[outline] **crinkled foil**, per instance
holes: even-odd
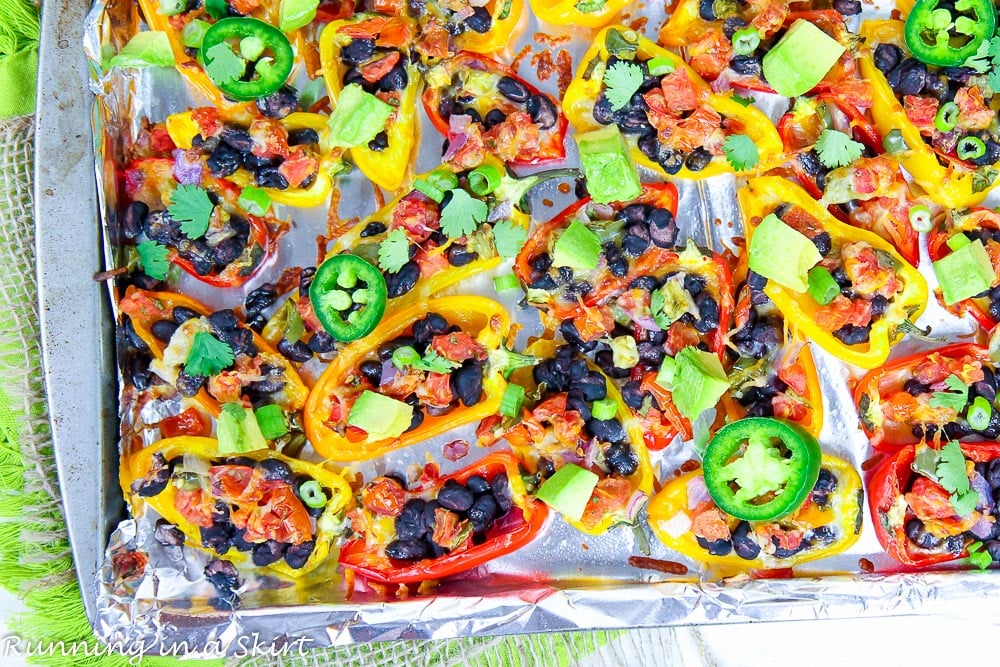
[[[250,645],[315,647],[360,642],[586,629],[936,613],[962,614],[1000,599],[1000,576],[945,570],[933,573],[891,574],[894,565],[877,544],[866,508],[862,537],[848,553],[795,567],[796,578],[756,580],[744,577],[719,582],[695,563],[664,548],[640,520],[640,528],[619,527],[600,537],[584,536],[556,517],[542,537],[523,549],[420,595],[402,599],[393,591],[347,592],[332,556],[321,569],[294,583],[273,577],[241,573],[235,605],[221,599],[203,574],[210,557],[194,550],[163,546],[153,537],[155,516],[123,520],[112,534],[97,585],[97,634],[110,644],[149,654],[196,650],[207,656],[246,651]],[[106,72],[101,63],[111,44],[121,46],[139,25],[132,3],[114,3],[114,10],[98,3],[88,18],[86,46],[92,67],[96,164],[106,239],[117,239],[115,169],[121,165],[144,116],[156,121],[199,102],[172,68]],[[736,249],[732,239],[741,235],[734,177],[721,177],[701,182],[677,182],[681,193],[678,219],[684,234],[699,246]],[[848,388],[849,371],[833,357],[813,346],[824,388],[825,424],[821,439],[825,450],[860,465],[872,453],[859,425]],[[325,229],[326,210],[294,211],[292,231],[281,240],[280,263],[267,267],[242,290],[211,290],[186,277],[181,288],[216,308],[238,306],[248,290],[276,277],[282,266],[315,264],[315,237]],[[474,425],[354,468],[367,477],[386,472],[409,476],[429,459],[440,462],[445,472],[466,465],[486,452],[473,446],[467,458],[451,464],[441,456],[443,444],[462,438],[474,442]],[[356,172],[340,178],[342,218],[371,213],[375,208],[370,185]],[[127,391],[120,398],[125,433],[180,409],[175,401],[153,401],[139,406]],[[481,293],[504,302],[523,327],[521,339],[539,329],[538,315],[510,297],[494,293],[489,273],[462,284],[463,293]],[[974,324],[948,316],[933,299],[918,324],[949,340],[973,338]],[[690,574],[679,577],[629,567],[627,557],[647,551],[650,556],[687,565]],[[662,479],[667,479],[680,463],[691,457],[691,444],[678,442],[652,457]],[[544,221],[569,201],[551,184],[533,194],[533,216]],[[426,171],[438,165],[440,138],[418,112],[425,129],[416,172]],[[537,54],[550,49],[531,39],[539,29],[551,35],[572,34],[567,28],[539,27],[530,19],[507,59],[529,44]],[[662,8],[626,9],[626,23],[644,16],[646,33],[654,37],[663,20]],[[582,33],[563,46],[578,65],[590,38]],[[776,119],[784,110],[783,101],[757,94],[758,103]],[[897,357],[932,345],[909,338],[894,350]],[[921,266],[933,286],[934,279],[923,248]],[[538,81],[526,57],[521,76]],[[576,163],[575,145],[568,140],[568,163]],[[861,572],[861,558],[871,562],[875,574]],[[555,94],[554,77],[537,85]],[[110,265],[116,264],[111,244],[105,250]],[[116,486],[116,480],[95,478],[95,483]]]

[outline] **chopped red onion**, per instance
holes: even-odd
[[[694,509],[703,502],[710,500],[710,496],[705,483],[704,479],[701,475],[697,475],[689,480],[687,484],[687,507],[690,511]]]
[[[452,157],[463,147],[467,140],[466,130],[472,121],[471,116],[464,114],[455,114],[450,117],[449,122],[449,143],[448,148],[442,158],[445,162]]]
[[[634,520],[645,505],[647,501],[647,497],[646,494],[640,491],[635,491],[629,500],[626,507],[626,518],[630,521]]]
[[[459,460],[468,455],[470,447],[469,443],[466,440],[458,439],[445,444],[443,448],[443,456],[448,460],[454,462]]]
[[[188,158],[188,152],[182,149],[176,149],[173,151],[174,163],[173,174],[178,183],[188,185],[198,185],[201,181],[203,170],[203,166],[197,156],[192,160]]]

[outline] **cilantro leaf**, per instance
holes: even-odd
[[[235,53],[232,47],[227,42],[221,42],[205,51],[204,56],[205,68],[208,75],[217,85],[230,83],[239,79],[243,76],[246,70],[246,61]]]
[[[514,257],[519,253],[527,238],[527,230],[520,226],[515,224],[510,220],[504,219],[493,225],[494,244],[498,253],[501,258],[507,259]]]
[[[171,203],[167,209],[171,217],[180,223],[182,232],[191,239],[201,238],[206,233],[214,207],[205,190],[197,186],[182,184],[175,189],[171,196]]]
[[[414,369],[441,374],[447,374],[462,365],[458,363],[447,359],[441,356],[435,350],[431,350],[425,354],[423,358],[413,363],[412,366]]]
[[[953,494],[964,494],[970,490],[970,484],[966,470],[966,460],[958,441],[949,441],[939,451],[939,459],[936,470],[938,481],[945,490]]]
[[[478,225],[486,220],[489,210],[486,203],[470,196],[466,191],[459,188],[449,190],[451,198],[441,211],[440,225],[443,232],[450,238],[457,238],[471,234],[475,231]]]
[[[747,107],[752,104],[757,100],[752,96],[748,97],[744,97],[740,95],[733,93],[731,100],[745,107]]]
[[[968,394],[969,388],[957,375],[951,374],[945,380],[945,384],[952,391],[940,392],[934,392],[929,404],[932,408],[950,408],[959,413],[968,401]]]
[[[864,147],[860,142],[855,141],[846,134],[835,130],[826,129],[822,131],[814,147],[822,164],[829,168],[844,167],[861,157]]]
[[[234,363],[234,356],[232,348],[228,345],[209,333],[203,331],[195,333],[185,363],[184,372],[192,376],[209,376],[217,374]]]
[[[746,171],[756,166],[759,162],[759,150],[752,138],[743,134],[735,134],[727,137],[723,143],[723,150],[727,160],[735,171]]]
[[[167,276],[167,272],[169,268],[169,260],[168,262],[169,251],[167,247],[152,241],[145,241],[138,244],[136,248],[139,256],[139,260],[144,272],[152,278],[159,280],[165,280]]]
[[[382,270],[394,273],[399,271],[409,260],[409,240],[403,229],[398,228],[389,232],[379,246],[378,255],[378,265]]]
[[[620,110],[628,105],[633,95],[640,87],[644,79],[642,69],[636,64],[625,61],[617,61],[605,71],[603,81],[606,87],[605,96],[611,104],[612,110]]]
[[[969,490],[962,493],[951,494],[950,501],[955,512],[959,516],[968,516],[975,510],[979,502],[979,494],[975,491]]]

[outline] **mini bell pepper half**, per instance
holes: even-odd
[[[950,211],[943,223],[936,226],[928,236],[928,252],[932,262],[937,262],[954,252],[951,246],[978,241],[982,243],[993,270],[993,277],[989,289],[954,304],[946,304],[942,294],[938,292],[939,301],[951,312],[959,316],[969,313],[986,332],[992,331],[1000,319],[1000,292],[994,298],[995,288],[1000,286],[1000,276],[996,275],[1000,267],[1000,215],[992,209],[977,207],[963,211]]]
[[[510,444],[542,490],[557,471],[570,464],[584,468],[594,475],[594,485],[580,516],[564,516],[568,523],[586,534],[601,535],[617,524],[632,523],[652,492],[653,474],[641,427],[612,381],[569,345],[557,346],[554,341],[541,338],[526,349],[530,355],[546,358],[533,368],[529,380],[523,370],[512,379],[520,382],[529,398],[516,416],[498,422],[494,418],[480,425],[480,444],[493,444],[500,437]]]
[[[134,515],[140,516],[147,506],[184,533],[187,544],[225,558],[237,565],[265,567],[286,577],[298,578],[314,570],[326,560],[343,530],[343,513],[352,500],[352,490],[342,476],[320,466],[265,450],[236,455],[221,454],[216,439],[190,436],[161,440],[135,453],[123,462],[122,487]]]
[[[428,439],[462,425],[496,413],[507,384],[503,374],[519,364],[533,364],[533,359],[512,353],[503,346],[511,327],[508,313],[494,301],[476,296],[455,296],[421,301],[385,318],[371,334],[344,347],[318,380],[305,407],[304,420],[307,436],[319,454],[328,460],[350,462],[366,460]]]
[[[768,117],[753,106],[741,104],[730,95],[715,94],[706,82],[678,56],[622,26],[612,26],[601,31],[585,55],[563,99],[563,111],[577,132],[586,132],[614,124],[621,130],[636,162],[659,173],[692,180],[734,171],[733,163],[742,171],[761,171],[780,163],[783,152],[779,135]],[[752,142],[752,156],[742,150],[729,161],[724,150],[726,139],[741,134]],[[607,65],[612,54],[618,59],[611,67]]]
[[[893,246],[874,233],[852,227],[839,221],[800,187],[780,177],[751,178],[738,196],[747,231],[751,268],[758,272],[776,271],[784,274],[780,280],[768,279],[764,291],[782,313],[793,333],[800,333],[846,363],[869,369],[880,366],[888,356],[891,346],[899,340],[927,306],[927,285],[922,275],[902,259]],[[781,252],[781,247],[772,245],[754,247],[754,235],[766,218],[775,236],[795,247],[794,253],[808,253],[807,266],[796,266],[807,258],[799,254],[778,267],[768,257],[768,253]],[[807,290],[804,279],[786,275],[798,269],[809,271],[813,286]],[[763,267],[753,266],[756,251]],[[791,283],[802,279],[802,286]]]
[[[165,32],[174,55],[177,70],[217,108],[230,111],[245,107],[244,102],[262,99],[278,91],[289,77],[298,59],[291,42],[297,41],[297,30],[289,30],[287,34],[279,28],[279,1],[269,0],[255,5],[243,15],[232,16],[229,11],[237,6],[221,0],[209,0],[205,5],[161,0],[138,0],[149,30]],[[250,77],[229,71],[236,65],[249,71]]]
[[[169,212],[179,188],[178,175],[191,166],[200,173],[203,167],[200,162],[188,163],[182,153],[176,158],[143,157],[135,160],[127,166],[123,174],[125,195],[129,202],[123,214],[123,233],[137,242],[153,242],[168,248],[168,260],[201,282],[217,287],[239,287],[256,274],[276,251],[278,238],[287,230],[287,225],[263,210],[264,215],[255,215],[247,211],[241,203],[242,188],[227,180],[201,173],[196,187],[207,204],[202,212],[203,220],[208,222],[205,233],[198,236],[184,233],[182,224]]]
[[[909,55],[902,21],[886,20],[882,21],[867,21],[862,25],[861,32],[869,48],[860,58],[861,74],[872,83],[874,91],[872,111],[876,126],[883,136],[894,130],[901,133],[905,148],[896,154],[902,166],[934,201],[949,209],[970,207],[981,202],[997,184],[997,175],[1000,168],[1000,145],[991,139],[985,141],[979,137],[996,122],[996,112],[984,100],[979,86],[974,84],[963,85],[955,94],[956,115],[954,122],[948,117],[938,99],[928,92],[915,95],[897,93],[889,81],[899,81],[898,65],[893,65],[893,60],[900,62]],[[890,55],[880,61],[887,67],[892,64],[894,68],[884,73],[876,65],[873,53],[880,49]]]
[[[375,106],[390,105],[388,117],[372,139],[364,139],[365,143],[347,147],[353,160],[361,171],[378,186],[390,191],[398,190],[406,179],[418,137],[415,111],[423,80],[418,71],[411,48],[416,35],[416,25],[410,19],[362,13],[349,18],[328,23],[320,36],[320,57],[323,74],[335,117],[343,92],[353,85],[360,86],[367,95],[376,97]],[[368,106],[360,106],[356,109],[344,109],[343,113],[352,114],[347,123],[360,126],[371,112]]]
[[[527,495],[517,459],[506,451],[488,455],[473,465],[414,489],[403,489],[396,479],[381,477],[372,481],[361,491],[361,503],[349,515],[356,534],[341,547],[339,560],[342,567],[375,582],[399,584],[441,579],[470,570],[513,552],[531,542],[545,528],[548,512],[545,505]]]
[[[877,538],[890,557],[905,566],[922,568],[963,558],[984,544],[995,545],[1000,526],[990,514],[994,506],[992,494],[997,488],[996,470],[1000,467],[1000,446],[996,443],[959,443],[952,441],[940,449],[924,444],[906,445],[874,470],[867,483],[870,509]],[[983,551],[994,557],[995,549],[989,546]]]
[[[330,258],[347,252],[362,257],[381,269],[387,285],[387,313],[392,313],[428,298],[479,273],[495,268],[518,251],[531,222],[523,200],[529,189],[552,178],[576,176],[576,170],[549,170],[518,179],[507,175],[502,164],[493,157],[476,168],[455,173],[445,166],[418,176],[412,189],[400,195],[377,212],[359,222],[338,237],[328,253]]]
[[[486,56],[469,52],[462,52],[430,69],[425,76],[427,87],[422,95],[423,106],[433,126],[446,137],[449,144],[444,160],[460,167],[470,168],[481,164],[489,154],[495,155],[514,168],[565,160],[564,140],[568,124],[556,100],[522,79],[508,66]]]
[[[428,64],[462,51],[491,54],[503,51],[516,41],[517,35],[523,27],[524,0],[488,0],[481,6],[464,5],[449,3],[444,0],[430,0],[419,4],[399,3],[407,8],[392,9],[389,13],[407,12],[420,26],[420,38],[416,45],[416,50]]]
[[[324,148],[328,134],[327,119],[323,115],[301,112],[292,112],[280,120],[257,113],[221,116],[217,109],[207,107],[167,116],[165,127],[173,143],[191,158],[198,157],[213,177],[228,179],[242,187],[253,185],[262,189],[272,202],[300,208],[309,208],[326,204],[333,187],[333,177],[345,169],[339,150]]]
[[[175,387],[182,396],[194,398],[207,412],[216,417],[221,413],[220,403],[243,403],[245,394],[252,393],[256,402],[278,404],[286,414],[297,412],[305,405],[309,390],[291,364],[265,340],[243,324],[229,310],[211,319],[213,312],[191,297],[167,292],[150,292],[130,287],[119,303],[119,310],[130,318],[128,325],[148,348],[151,358],[150,371]]]
[[[790,514],[780,519],[757,521],[741,520],[726,514],[715,505],[707,489],[703,469],[694,470],[668,482],[650,503],[648,510],[649,524],[657,538],[669,548],[711,568],[722,576],[753,570],[782,569],[842,553],[856,542],[861,531],[863,491],[860,478],[849,462],[824,454],[819,463],[819,476],[804,502]]]
[[[903,357],[869,373],[857,384],[854,397],[862,425],[873,446],[880,449],[895,449],[899,446],[928,440],[938,442],[944,440],[977,438],[994,439],[1000,436],[1000,414],[995,405],[997,372],[988,349],[971,343],[960,343]]]
[[[535,16],[542,21],[550,24],[580,26],[588,28],[600,28],[614,20],[621,11],[629,4],[628,0],[530,0],[530,5]]]

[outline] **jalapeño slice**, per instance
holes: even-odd
[[[771,418],[755,417],[738,420],[722,427],[708,445],[703,458],[704,478],[708,492],[718,507],[728,514],[747,521],[766,521],[781,518],[797,510],[807,498],[818,478],[822,453],[817,441],[800,427]]]
[[[340,342],[349,342],[367,335],[378,325],[385,311],[387,296],[387,287],[383,275],[376,267],[361,257],[349,254],[340,254],[327,259],[318,269],[309,289],[309,297],[317,318],[327,332]]]
[[[211,26],[205,33],[198,57],[207,74],[225,95],[237,101],[251,101],[266,97],[279,89],[291,73],[295,58],[290,41],[279,29],[259,19],[231,17],[223,19]]]
[[[915,58],[926,64],[947,67],[963,65],[967,59],[975,55],[983,42],[993,36],[996,30],[997,14],[992,0],[917,0],[906,21],[904,31],[906,45]]]

